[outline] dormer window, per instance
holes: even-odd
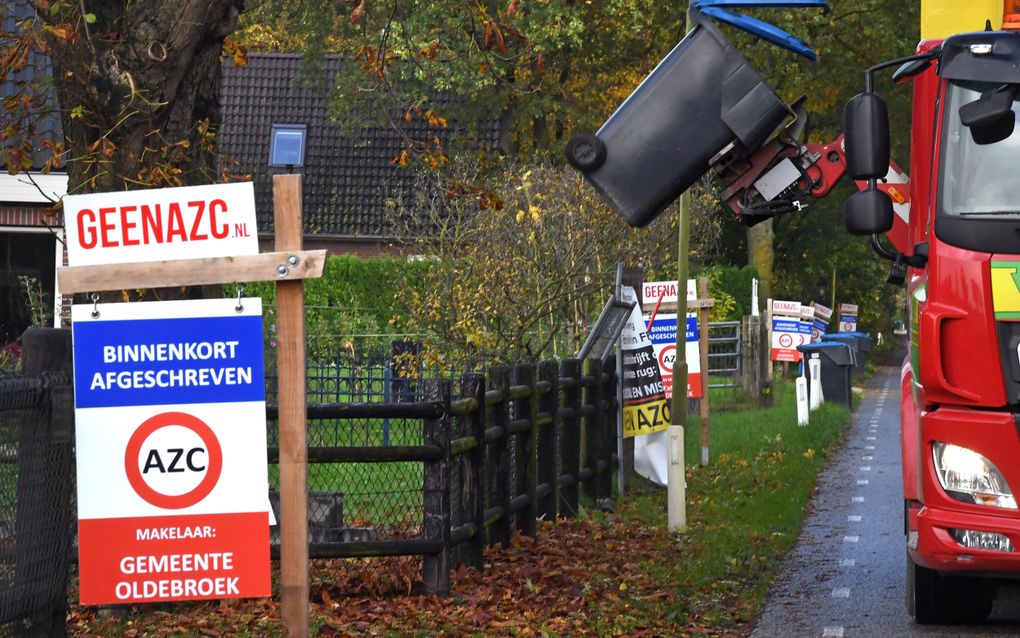
[[[274,124],[272,126],[269,167],[303,167],[306,146],[307,124]]]

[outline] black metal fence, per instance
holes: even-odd
[[[405,402],[309,404],[308,408],[310,557],[351,557],[401,555],[423,555],[425,588],[438,592],[449,591],[449,566],[458,561],[482,568],[482,548],[487,544],[508,543],[515,529],[534,536],[540,519],[578,514],[582,493],[592,503],[610,496],[616,421],[615,362],[568,360],[490,369],[488,375],[466,374],[456,383],[439,377],[420,382],[426,393],[423,401]],[[278,462],[275,428],[270,425],[270,464]],[[270,405],[267,416],[275,420],[275,409]],[[271,481],[279,475],[271,465]]]
[[[67,584],[74,529],[73,489],[74,465],[70,378],[67,374],[52,373],[40,376],[12,376],[0,378],[0,636],[61,636],[66,634]]]

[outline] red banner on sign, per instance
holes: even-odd
[[[79,544],[91,550],[80,554],[79,562],[81,603],[87,605],[271,596],[268,544],[269,540],[269,522],[267,512],[250,513],[211,514],[79,520]]]

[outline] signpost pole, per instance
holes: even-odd
[[[686,329],[680,326],[686,326],[687,305],[686,286],[689,268],[689,235],[691,196],[689,189],[681,195],[679,201],[677,279],[677,310],[676,351],[673,369],[673,389],[670,413],[669,439],[674,453],[668,468],[667,485],[668,515],[668,530],[678,532],[686,532],[686,500],[685,467],[683,451],[684,439],[684,430],[687,424],[687,394]],[[691,32],[691,12],[689,6],[685,18],[686,32]],[[674,449],[679,444],[680,450]]]
[[[280,509],[281,551],[280,571],[281,613],[285,637],[304,638],[309,636],[309,601],[307,503],[307,457],[305,396],[306,386],[303,280],[277,282],[278,350],[279,457],[281,501]],[[297,175],[277,175],[273,177],[276,251],[302,250],[302,212],[301,177]],[[279,266],[284,269],[294,264]]]

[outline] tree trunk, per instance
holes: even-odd
[[[209,183],[217,180],[213,136],[221,121],[218,97],[223,39],[234,30],[244,0],[136,0],[132,1],[86,0],[80,9],[77,3],[62,3],[59,9],[40,9],[39,16],[48,23],[55,84],[61,107],[62,122],[68,146],[69,193],[115,191],[149,187]],[[61,25],[82,25],[65,39]]]
[[[772,220],[770,219],[747,228],[748,263],[756,268],[760,281],[759,300],[772,298],[772,287],[774,252],[773,243],[774,237]]]

